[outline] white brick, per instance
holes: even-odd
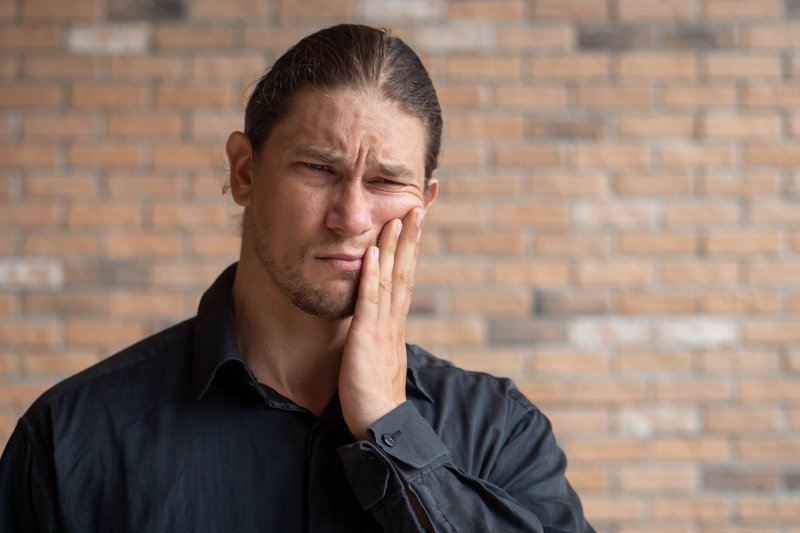
[[[371,20],[410,19],[428,20],[438,18],[446,13],[446,2],[442,0],[361,0],[356,5],[355,9],[357,17],[364,17]]]
[[[691,318],[659,321],[656,325],[656,342],[663,345],[680,345],[692,348],[712,348],[735,345],[739,339],[739,329],[734,321],[729,320],[712,318],[693,317]]]
[[[572,346],[593,350],[603,350],[622,345],[633,345],[646,344],[649,339],[649,323],[643,319],[616,317],[602,317],[600,318],[588,318],[576,320],[567,325],[568,337]]]
[[[9,289],[61,289],[64,284],[64,267],[63,262],[59,260],[39,258],[2,258],[0,262],[0,288]]]
[[[120,24],[100,26],[71,27],[68,39],[69,51],[76,54],[103,55],[140,55],[146,53],[149,48],[153,31],[152,26],[147,23],[136,23],[132,24]]]
[[[694,409],[669,406],[650,405],[641,407],[621,407],[618,416],[618,423],[620,431],[625,434],[646,439],[654,434],[673,433],[696,433],[700,426],[698,414]]]
[[[410,33],[409,41],[422,50],[441,52],[446,51],[454,51],[463,52],[473,50],[485,51],[495,49],[496,31],[494,26],[481,23],[464,23],[451,25],[444,27],[430,27],[418,28]]]

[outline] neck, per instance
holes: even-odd
[[[311,315],[294,306],[276,287],[264,279],[263,270],[257,265],[249,267],[240,262],[236,275],[232,292],[232,300],[237,340],[244,359],[259,381],[317,415],[322,411],[336,391],[342,350],[351,319],[331,320]]]

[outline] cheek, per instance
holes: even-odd
[[[401,219],[412,209],[423,205],[422,199],[412,194],[399,194],[382,197],[376,202],[373,214],[373,221],[381,228],[388,222],[395,219]]]

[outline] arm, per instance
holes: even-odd
[[[339,392],[344,420],[359,442],[339,449],[351,485],[363,508],[369,510],[387,533],[488,531],[545,533],[592,533],[591,527],[585,522],[579,500],[564,478],[565,458],[556,445],[548,422],[515,388],[508,398],[508,418],[497,444],[501,449],[484,480],[466,472],[455,464],[448,448],[405,395],[406,368],[405,321],[410,304],[422,217],[422,209],[413,209],[401,221],[390,221],[382,231],[379,249],[372,247],[365,254],[355,312],[343,353],[339,379]],[[450,444],[458,447],[458,434]]]
[[[42,455],[31,439],[28,431],[25,431],[26,423],[23,418],[18,424],[6,446],[0,461],[0,531],[11,533],[55,532],[59,530],[56,511],[53,478],[43,466]]]

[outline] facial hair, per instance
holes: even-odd
[[[353,315],[357,299],[360,276],[360,270],[339,273],[343,286],[340,290],[328,289],[316,284],[304,274],[302,266],[315,260],[311,252],[315,248],[333,248],[342,247],[340,242],[306,242],[299,246],[300,263],[293,268],[289,257],[285,255],[280,262],[268,254],[262,234],[252,217],[253,223],[251,227],[257,254],[264,270],[278,288],[289,300],[292,304],[301,310],[312,315],[331,320],[340,320]]]

